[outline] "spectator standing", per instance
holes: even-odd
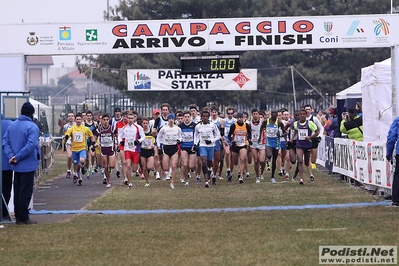
[[[357,112],[356,109],[350,108],[348,111],[348,115],[341,121],[341,125],[340,127],[341,133],[348,134],[348,138],[351,139],[359,141],[363,141],[363,132],[362,117],[357,116]]]
[[[36,221],[29,219],[29,205],[33,192],[34,178],[34,174],[38,167],[40,158],[39,135],[39,128],[33,122],[33,116],[35,110],[31,103],[27,102],[22,105],[21,114],[16,121],[11,124],[5,133],[3,147],[8,160],[14,173],[14,211],[17,224],[33,224],[37,223]]]

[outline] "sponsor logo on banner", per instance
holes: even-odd
[[[26,41],[28,45],[33,46],[40,45],[40,46],[44,45],[46,46],[50,46],[55,44],[53,36],[38,36],[37,37],[36,32],[29,32],[29,36],[27,37]]]
[[[64,41],[71,40],[72,38],[72,36],[71,27],[63,26],[64,27],[59,27],[59,39],[60,41]]]
[[[35,32],[30,32],[29,34],[31,35],[27,37],[27,42],[30,46],[34,46],[35,45],[39,42],[39,38],[35,35]]]
[[[372,22],[375,24],[374,30],[374,33],[376,37],[376,43],[389,43],[389,39],[388,37],[390,34],[390,28],[389,30],[390,25],[387,21],[381,18]]]
[[[367,42],[368,38],[366,37],[364,28],[360,26],[359,27],[360,21],[361,20],[354,20],[349,27],[345,35],[345,37],[342,37],[342,41],[345,42],[350,43],[350,42],[354,43],[358,43]]]
[[[242,71],[242,69],[239,74],[234,78],[232,80],[237,83],[240,89],[242,89],[242,88],[249,80],[249,78],[245,76],[245,75]]]
[[[257,69],[242,69],[238,75],[235,73],[221,74],[181,74],[180,70],[176,69],[132,69],[127,71],[128,83],[128,90],[190,90],[257,90]]]
[[[332,30],[333,28],[333,22],[324,22],[324,29],[325,31],[324,36],[320,37],[319,40],[322,43],[336,43],[340,40],[338,40],[338,36],[332,36],[333,34]]]
[[[369,143],[367,145],[367,158],[368,174],[368,181],[371,185],[372,181],[372,172],[373,170],[371,156],[372,145],[373,144]]]
[[[98,41],[98,34],[97,29],[86,29],[86,41]]]
[[[62,51],[71,51],[75,50],[74,43],[69,41],[73,40],[72,39],[72,31],[71,27],[67,26],[61,26],[63,27],[59,27],[59,41],[57,44],[58,47],[57,50]]]
[[[138,71],[134,77],[134,88],[135,90],[146,89],[151,89],[151,78],[145,74]]]

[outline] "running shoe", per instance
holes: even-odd
[[[185,184],[185,186],[189,186],[189,181],[186,181]]]
[[[180,179],[181,183],[185,183],[185,182],[184,178],[181,177]]]
[[[206,180],[205,184],[205,188],[209,188],[210,187],[208,182]]]
[[[128,183],[128,179],[127,178],[124,179],[124,183],[126,185],[130,184]],[[131,183],[130,183],[131,184]]]
[[[283,171],[280,169],[278,174],[279,176],[283,176]]]
[[[285,173],[285,179],[288,180],[289,180],[289,173],[287,173],[289,172]]]
[[[264,176],[262,174],[260,177],[261,180],[264,180]]]
[[[103,184],[107,184],[107,180],[105,176],[103,179]]]
[[[91,172],[89,171],[87,171],[86,174],[87,179],[90,179]],[[83,173],[82,172],[82,174],[83,174]]]
[[[239,183],[242,184],[244,182],[242,177],[239,177]]]
[[[315,179],[313,175],[310,175],[310,181],[314,181]]]
[[[108,183],[106,186],[106,188],[110,188],[111,187],[111,183]]]
[[[87,170],[86,166],[83,166],[81,169],[81,171],[83,175],[86,174]]]
[[[256,183],[260,183],[260,181],[261,183],[260,178],[256,178]]]
[[[68,180],[71,176],[71,171],[67,171],[66,178],[68,178]]]
[[[292,176],[292,181],[294,182],[298,181],[297,180],[295,175],[293,178]]]
[[[171,184],[170,187],[171,189],[175,189],[174,185]]]
[[[138,177],[139,176],[139,172],[137,171],[136,170],[135,176]]]
[[[228,178],[228,182],[232,182],[232,175],[228,175],[227,178]]]
[[[101,168],[100,173],[101,171],[101,175],[104,175],[104,168]]]
[[[270,180],[272,184],[276,184],[277,183],[275,179],[274,178],[270,178],[272,179]]]
[[[156,172],[155,177],[156,175],[156,180],[160,180],[161,178],[159,172]]]
[[[132,183],[129,183],[128,185],[128,189],[132,189]]]
[[[300,185],[304,185],[304,180],[301,178],[299,182]]]
[[[116,174],[117,178],[120,178],[121,176],[120,171],[117,171]]]
[[[79,178],[78,182],[78,186],[82,186],[82,178]]]
[[[78,178],[77,174],[74,174],[73,179],[73,183],[77,183]]]
[[[199,176],[196,177],[196,182],[197,184],[201,183],[201,177]]]
[[[216,177],[212,177],[212,185],[216,185]]]
[[[91,170],[91,175],[94,175],[95,171],[95,167],[92,167]]]
[[[246,179],[249,179],[250,177],[250,173],[248,171],[246,174]]]
[[[165,180],[170,180],[171,178],[171,173],[168,173],[166,176]]]
[[[99,172],[98,171],[98,167],[95,167],[94,170],[95,173]]]
[[[143,186],[148,187],[150,186],[150,183],[148,182]]]
[[[141,179],[145,179],[145,178],[144,174],[141,174],[140,178],[141,176]]]
[[[226,176],[228,179],[231,175],[231,170],[227,170]]]

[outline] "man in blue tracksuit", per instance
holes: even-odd
[[[396,158],[395,170],[393,178],[392,189],[392,206],[398,206],[399,208],[399,117],[393,121],[393,122],[390,127],[387,138],[387,152],[386,156],[387,160],[391,162],[392,164],[392,157],[393,151],[396,144],[396,155],[395,160]]]
[[[22,105],[21,114],[8,128],[3,139],[3,149],[14,173],[14,211],[17,224],[33,224],[37,222],[29,219],[29,204],[33,194],[34,178],[34,172],[38,169],[40,157],[39,136],[39,129],[33,121],[33,115],[35,110],[31,103],[27,102]]]

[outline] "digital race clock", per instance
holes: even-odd
[[[186,57],[180,57],[181,63],[181,74],[199,74],[222,73],[239,73],[240,71],[239,55],[220,55],[215,56],[208,56]]]

